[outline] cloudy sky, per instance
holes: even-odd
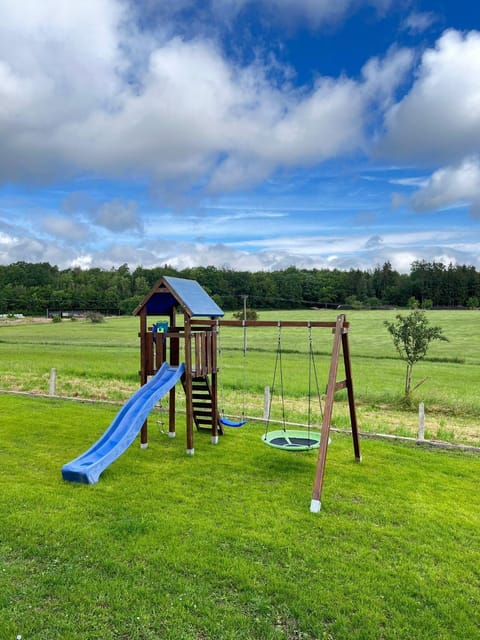
[[[0,263],[47,261],[60,267],[173,266],[178,268],[206,265],[246,270],[282,269],[292,265],[307,268],[370,269],[387,261],[404,273],[416,259],[480,266],[480,3],[467,0],[111,0],[0,0]]]

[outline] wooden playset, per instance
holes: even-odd
[[[141,361],[140,376],[141,384],[146,385],[150,377],[155,375],[168,360],[170,367],[177,367],[184,363],[184,371],[181,378],[186,400],[186,424],[187,454],[194,455],[194,424],[198,430],[209,430],[211,434],[211,443],[216,444],[224,426],[218,407],[218,381],[217,342],[219,326],[255,327],[321,327],[329,329],[333,334],[333,343],[328,382],[326,386],[325,399],[315,478],[310,509],[313,513],[319,511],[335,393],[344,388],[347,393],[355,459],[361,461],[348,340],[348,324],[344,315],[339,315],[335,322],[311,322],[291,321],[283,322],[244,320],[222,320],[223,312],[214,301],[196,281],[163,276],[133,312],[140,318],[140,331]],[[168,391],[169,436],[175,437],[175,385]],[[140,445],[145,448],[148,443],[147,420],[141,428]],[[342,353],[346,379],[337,380],[338,364]],[[152,322],[152,318],[168,317],[167,322]]]

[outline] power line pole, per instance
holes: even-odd
[[[247,309],[247,301],[248,297],[247,293],[242,295],[243,301],[243,346],[244,354],[246,354],[247,348],[247,335],[246,331]]]

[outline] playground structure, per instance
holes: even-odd
[[[140,431],[141,448],[148,447],[147,417],[157,402],[169,393],[169,436],[175,437],[175,385],[180,379],[185,390],[187,423],[187,454],[193,455],[193,420],[199,428],[212,430],[212,443],[217,444],[219,429],[216,391],[217,387],[216,334],[211,326],[205,330],[197,330],[193,322],[194,317],[220,318],[224,313],[196,281],[163,277],[133,312],[140,318],[140,336],[141,358],[140,377],[141,387],[127,402],[105,432],[94,445],[78,457],[63,466],[62,475],[65,480],[90,484],[96,483],[101,473],[129,447]],[[153,316],[168,316],[168,322],[158,322],[148,327],[147,318]],[[184,321],[183,326],[176,326],[179,308],[183,311]],[[180,341],[184,342],[184,362],[180,362]]]
[[[223,431],[219,422],[217,391],[218,387],[217,344],[216,319],[224,316],[223,312],[196,281],[170,277],[164,277],[158,282],[135,310],[134,314],[140,318],[140,329],[139,333],[141,356],[140,380],[142,385],[147,383],[149,376],[154,375],[168,358],[170,366],[179,366],[180,362],[181,342],[185,369],[182,379],[182,384],[185,393],[186,413],[187,455],[194,455],[194,423],[198,430],[210,430],[212,444],[218,443],[218,435]],[[175,412],[176,404],[175,387],[169,391],[168,416],[170,437],[175,437]],[[148,426],[146,420],[142,427],[140,439],[142,448],[148,446]],[[155,323],[149,326],[148,316],[168,316],[168,323]],[[183,326],[178,324],[179,311],[183,312]],[[209,319],[202,323],[201,318]]]
[[[175,438],[176,382],[181,381],[185,395],[187,455],[194,455],[194,428],[210,431],[212,444],[216,444],[228,420],[222,419],[218,407],[218,383],[217,340],[219,327],[275,327],[323,327],[333,331],[333,346],[326,392],[315,477],[310,510],[317,513],[321,507],[321,496],[334,399],[337,390],[346,389],[348,401],[355,459],[361,461],[348,342],[348,325],[344,315],[338,315],[336,322],[314,322],[292,321],[283,322],[247,320],[221,320],[224,312],[196,281],[172,277],[162,277],[133,312],[140,319],[140,388],[125,405],[102,437],[86,452],[62,468],[63,479],[78,482],[95,483],[104,469],[127,449],[140,431],[140,447],[148,447],[148,415],[158,401],[168,393],[168,435]],[[337,381],[338,364],[342,352],[346,379]],[[167,321],[148,322],[151,317],[168,317]]]

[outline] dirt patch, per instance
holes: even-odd
[[[42,324],[51,323],[53,319],[42,316],[38,317],[13,318],[4,318],[0,319],[0,326],[10,326],[30,324]]]

